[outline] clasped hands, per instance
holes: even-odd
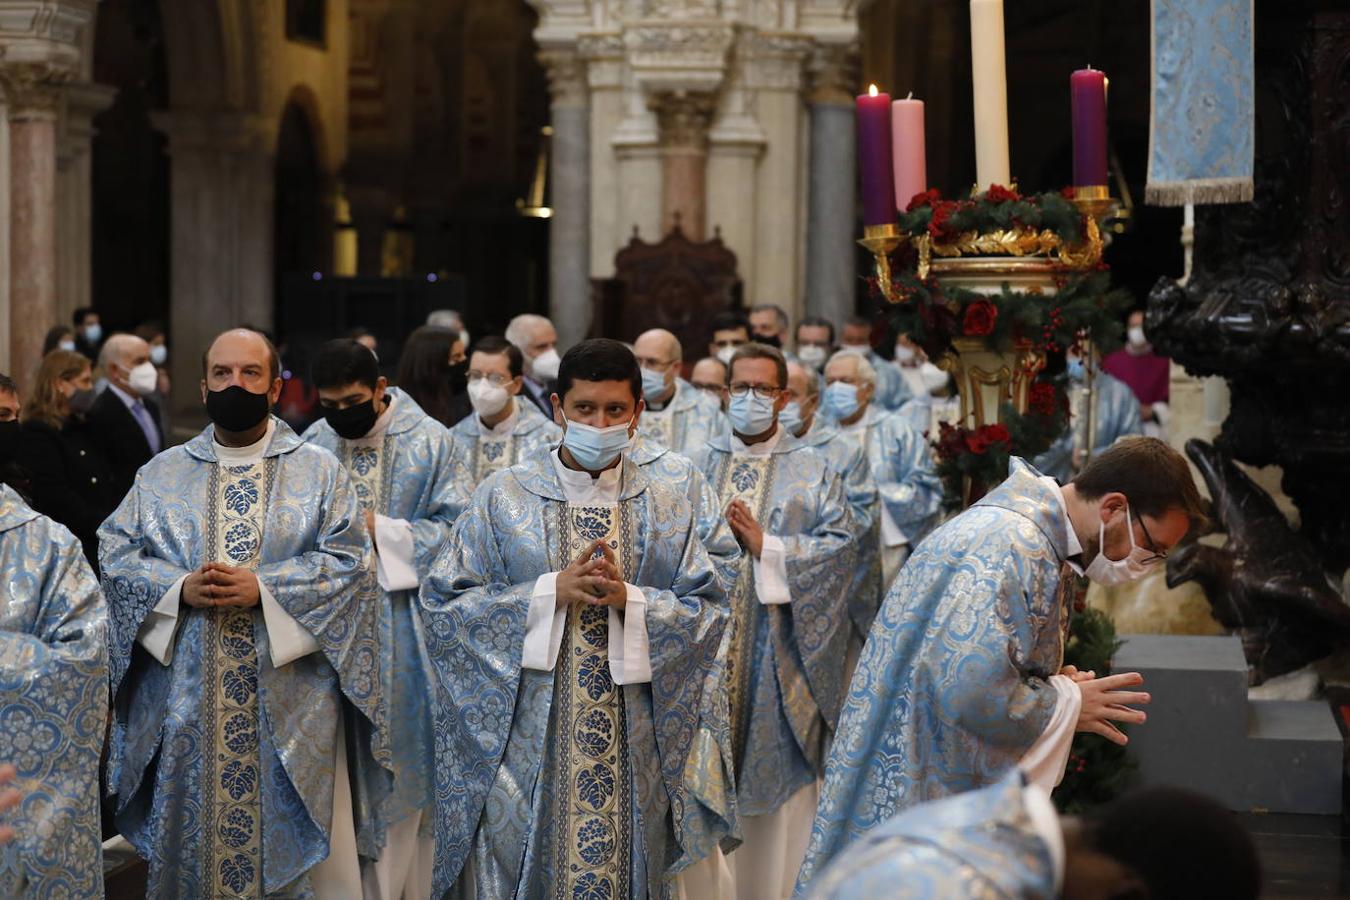
[[[741,499],[735,499],[726,508],[726,519],[739,543],[756,559],[760,559],[763,548],[764,534],[762,526],[758,523],[750,509]]]
[[[207,562],[186,577],[181,590],[181,599],[190,606],[197,608],[252,608],[260,603],[260,587],[255,573],[247,568],[230,566],[215,562]]]
[[[627,589],[618,570],[616,556],[605,540],[597,540],[590,544],[565,568],[558,573],[555,585],[556,607],[560,609],[579,603],[596,606],[610,606],[621,611],[626,607]]]
[[[1112,723],[1143,724],[1146,720],[1146,713],[1129,707],[1149,704],[1151,697],[1147,692],[1124,690],[1144,684],[1142,674],[1131,672],[1097,678],[1094,672],[1081,672],[1072,666],[1066,666],[1058,673],[1072,679],[1079,686],[1082,700],[1076,731],[1095,733],[1121,746],[1128,744],[1128,737]]]

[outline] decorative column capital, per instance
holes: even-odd
[[[814,48],[808,61],[807,70],[809,81],[807,100],[808,104],[853,105],[859,69],[859,51],[855,44],[821,44]]]
[[[9,107],[10,121],[55,120],[61,107],[63,86],[79,77],[87,30],[93,27],[97,0],[0,0],[0,86]]]
[[[650,97],[648,106],[656,114],[660,131],[660,139],[663,149],[706,152],[710,125],[717,106],[717,95],[709,92],[672,91],[659,93]]]
[[[538,55],[539,61],[545,68],[554,107],[583,107],[588,105],[587,62],[575,49],[544,49]]]
[[[44,62],[25,62],[0,65],[0,87],[4,93],[10,121],[56,120],[61,104],[63,86],[75,76],[73,70]]]

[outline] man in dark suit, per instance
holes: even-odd
[[[557,348],[557,334],[550,320],[541,316],[530,314],[521,314],[512,319],[505,332],[505,338],[520,349],[524,359],[524,376],[523,389],[520,396],[532,403],[550,420],[554,417],[551,399],[561,360]]]
[[[165,446],[159,423],[159,410],[146,396],[155,392],[158,374],[150,358],[149,344],[141,338],[128,334],[117,334],[108,338],[101,350],[99,360],[109,387],[99,395],[87,417],[92,434],[99,444],[112,468],[117,496],[123,496],[130,490],[137,471]]]

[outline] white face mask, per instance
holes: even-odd
[[[561,359],[555,348],[550,348],[534,358],[531,365],[533,376],[536,381],[546,382],[555,380],[558,375]]]
[[[817,345],[806,345],[800,347],[798,351],[798,357],[803,364],[819,369],[826,361],[828,354],[825,348]]]
[[[895,362],[902,364],[912,363],[916,357],[916,351],[912,347],[902,344],[897,344],[895,348]]]
[[[150,349],[150,361],[157,366],[163,366],[167,359],[167,349],[166,345],[160,344],[158,345],[152,345]]]
[[[1133,326],[1127,329],[1127,339],[1130,344],[1137,347],[1141,347],[1147,343],[1146,337],[1142,326]]]
[[[732,357],[735,353],[737,348],[733,346],[723,346],[718,348],[716,355],[717,359],[725,366],[730,366]]]
[[[494,384],[485,378],[469,383],[467,390],[471,404],[476,413],[481,416],[492,416],[500,412],[510,399],[510,395],[505,386]]]
[[[158,374],[153,362],[146,361],[130,369],[127,376],[128,385],[138,394],[144,396],[154,393],[156,389],[158,380]]]
[[[1155,554],[1140,547],[1135,542],[1129,509],[1127,505],[1126,510],[1126,523],[1131,549],[1127,556],[1119,560],[1110,560],[1104,554],[1104,539],[1105,522],[1101,522],[1099,528],[1099,549],[1097,554],[1083,572],[1092,581],[1105,586],[1117,585],[1136,580],[1146,574],[1150,567],[1144,564],[1143,560]]]
[[[76,343],[72,340],[63,340],[58,343],[59,349],[69,352],[74,352],[76,349]]]
[[[868,357],[872,351],[871,344],[840,344],[840,350],[850,350],[861,354]]]

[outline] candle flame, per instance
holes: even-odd
[[[873,82],[869,87],[868,91],[869,95],[874,97],[878,95],[878,88]]]

